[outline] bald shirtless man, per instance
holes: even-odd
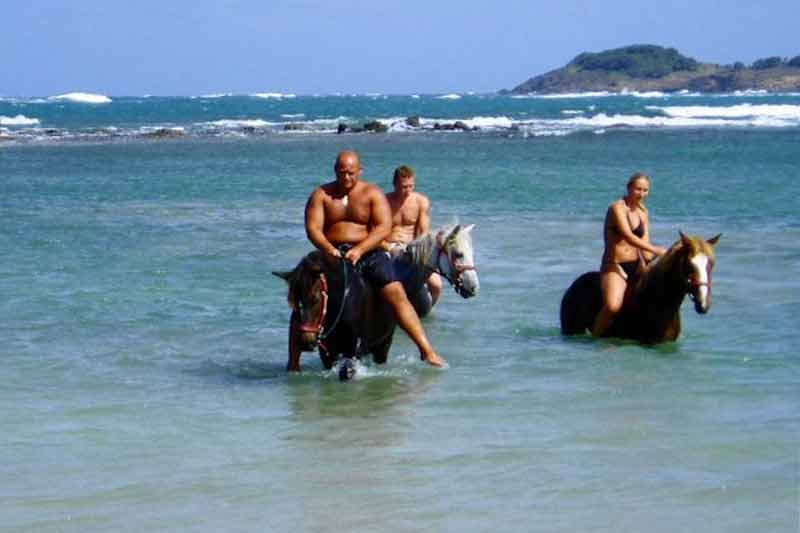
[[[354,264],[361,262],[361,270],[367,280],[377,288],[381,296],[392,308],[398,324],[417,345],[422,359],[432,366],[441,367],[447,362],[437,354],[428,340],[422,325],[400,282],[395,279],[389,257],[380,247],[380,243],[390,235],[392,225],[391,210],[384,194],[379,187],[361,180],[362,170],[358,154],[353,151],[343,151],[338,155],[334,168],[336,180],[316,188],[307,202],[305,216],[305,225],[308,238],[314,246],[329,257],[339,259],[343,257],[338,246],[345,244],[353,246],[345,253],[343,258]],[[299,370],[299,351],[294,358],[290,352],[290,361],[298,361],[297,368],[290,366],[288,370]]]
[[[425,195],[415,191],[415,173],[413,169],[404,165],[396,169],[393,176],[394,191],[386,195],[392,212],[392,229],[389,237],[382,242],[382,246],[391,253],[402,251],[409,242],[429,231],[430,223],[430,201]],[[441,294],[443,284],[440,275],[434,272],[430,274],[426,282],[431,298],[431,306],[435,305]]]

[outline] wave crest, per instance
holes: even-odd
[[[99,94],[78,92],[74,92],[50,97],[47,100],[62,101],[68,101],[77,103],[100,104],[110,103],[113,101],[107,96]]]

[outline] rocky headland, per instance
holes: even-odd
[[[792,58],[771,57],[760,59],[749,65],[739,62],[728,65],[704,63],[683,55],[673,48],[666,48],[655,45],[633,45],[596,53],[582,53],[565,66],[529,79],[510,90],[500,91],[504,94],[557,94],[602,91],[612,92],[635,91],[643,92],[654,91],[669,92],[686,91],[710,93],[723,93],[748,90],[762,90],[770,92],[791,92],[800,91],[800,55]]]

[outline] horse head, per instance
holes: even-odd
[[[444,230],[437,233],[437,241],[440,247],[436,262],[437,271],[451,283],[458,294],[464,298],[469,298],[477,295],[479,291],[479,281],[477,271],[474,265],[474,252],[470,233],[475,225],[463,227],[459,224],[454,227],[450,232]]]
[[[302,351],[311,351],[319,344],[321,335],[325,325],[329,290],[328,283],[321,256],[317,253],[311,253],[300,261],[294,270],[286,272],[271,272],[275,275],[285,280],[289,287],[287,298],[290,306],[299,316],[299,340]]]
[[[715,257],[714,248],[722,234],[706,240],[696,237],[688,236],[679,231],[680,241],[673,246],[676,252],[680,251],[682,259],[682,274],[686,282],[686,292],[692,300],[697,313],[704,314],[708,312],[711,306],[712,280],[712,274],[715,264]]]

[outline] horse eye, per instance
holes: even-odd
[[[464,254],[460,252],[457,252],[453,254],[455,259],[460,260],[464,258]]]

